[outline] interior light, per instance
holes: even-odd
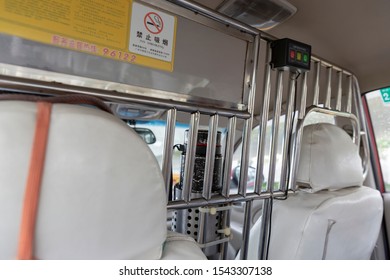
[[[297,12],[297,8],[285,0],[225,0],[217,7],[217,11],[235,19],[245,23],[261,30],[266,30],[274,27],[289,18]]]

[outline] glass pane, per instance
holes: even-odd
[[[386,191],[390,193],[390,100],[386,99],[386,95],[387,89],[383,89],[370,92],[366,96],[367,101],[373,126],[380,160],[383,177],[385,184]]]

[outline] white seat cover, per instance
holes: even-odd
[[[164,183],[158,163],[149,148],[137,134],[124,123],[112,115],[97,109],[78,105],[53,104],[38,212],[34,248],[34,256],[38,259],[157,259],[161,257],[166,235],[166,199]],[[0,259],[16,259],[23,199],[35,127],[37,106],[35,102],[11,101],[0,101],[0,108],[0,196]]]
[[[383,203],[379,192],[371,188],[360,186],[363,179],[362,169],[357,147],[343,130],[330,124],[318,124],[305,127],[303,137],[301,154],[297,179],[298,184],[305,187],[290,196],[284,201],[275,201],[272,218],[270,242],[268,259],[369,259],[374,248],[379,233],[383,211]],[[250,239],[249,258],[256,259],[260,233],[261,219],[259,219],[252,229]]]

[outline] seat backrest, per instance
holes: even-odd
[[[380,193],[374,189],[362,186],[363,178],[362,166],[357,147],[346,132],[334,125],[322,123],[308,126],[304,128],[297,180],[300,189],[283,201],[275,201],[272,216],[270,241],[268,259],[369,259],[376,243],[381,225],[383,210],[383,204]],[[250,258],[256,258],[261,224],[260,218],[252,229],[250,240]]]
[[[166,198],[164,182],[158,162],[146,143],[126,124],[109,113],[90,107],[66,104],[52,104],[50,124],[40,192],[34,242],[34,258],[39,259],[160,259],[163,255],[163,249],[167,234],[166,225]],[[0,101],[0,207],[0,259],[13,259],[17,257],[23,202],[36,122],[37,103],[24,101]]]

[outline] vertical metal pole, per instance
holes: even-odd
[[[240,180],[239,184],[238,193],[243,196],[246,196],[247,181],[248,172],[248,165],[250,148],[250,141],[253,122],[253,116],[255,101],[255,84],[257,67],[259,51],[260,43],[260,34],[255,39],[253,46],[253,53],[254,59],[252,67],[251,84],[251,88],[249,96],[249,111],[251,114],[251,118],[245,121],[245,124],[243,137],[242,152],[240,174]],[[244,224],[243,225],[243,243],[241,256],[244,260],[247,258],[248,247],[249,241],[250,224],[251,216],[252,201],[246,203]]]
[[[348,77],[348,86],[347,101],[346,112],[351,113],[352,111],[352,88],[353,90],[352,83],[352,77],[350,74]]]
[[[167,125],[165,131],[165,138],[163,154],[163,158],[162,171],[164,178],[165,185],[166,189],[167,197],[169,197],[169,192],[171,181],[172,173],[171,175],[172,169],[172,162],[173,148],[175,132],[176,116],[176,110],[177,109],[173,108],[167,111]]]
[[[250,232],[250,223],[252,215],[252,206],[253,202],[251,199],[250,201],[246,201],[245,206],[245,213],[244,220],[243,235],[242,233],[243,239],[243,245],[241,251],[240,259],[245,260],[247,259],[248,255],[248,248]]]
[[[313,105],[316,105],[316,107],[319,103],[320,84],[320,74],[321,62],[319,61],[317,62],[315,62],[315,77],[314,90]]]
[[[241,156],[240,177],[238,189],[238,194],[243,195],[241,196],[246,196],[247,183],[248,173],[249,160],[250,146],[250,139],[253,122],[252,118],[245,120],[243,135],[242,149]]]
[[[250,139],[253,123],[253,115],[255,100],[256,82],[256,75],[258,60],[259,51],[260,43],[260,35],[257,35],[254,40],[252,46],[253,48],[248,52],[248,56],[253,55],[253,59],[251,62],[251,72],[250,79],[248,85],[249,91],[248,106],[248,110],[251,114],[251,118],[245,120],[243,135],[242,150],[241,164],[240,173],[240,178],[238,190],[239,195],[246,196],[247,181],[248,173],[249,160],[250,144]]]
[[[325,108],[331,109],[331,104],[332,86],[332,67],[327,67],[327,86],[325,102]]]
[[[271,65],[270,67],[271,54],[270,43],[268,43],[266,53],[266,60],[264,81],[264,85],[263,92],[264,92],[263,103],[261,114],[261,120],[259,129],[259,133],[258,150],[257,149],[258,157],[256,170],[255,189],[255,193],[260,193],[262,189],[263,179],[264,161],[265,151],[264,153],[265,147],[265,142],[269,111],[270,96],[271,90]]]
[[[277,77],[277,81],[276,94],[274,106],[274,113],[272,125],[271,149],[270,156],[270,165],[268,178],[267,191],[269,192],[273,192],[274,183],[275,175],[276,159],[278,147],[279,126],[281,111],[282,100],[283,94],[283,76],[284,72],[279,70],[278,69]]]
[[[363,105],[362,104],[360,88],[357,78],[353,75],[354,92],[354,96],[356,108],[356,113],[359,119],[361,132],[360,133],[362,139],[363,145],[363,151],[364,153],[362,161],[363,161],[363,174],[364,178],[366,178],[368,174],[370,158],[370,153],[369,144],[367,133],[366,119],[364,117]],[[360,143],[358,145],[360,148]]]
[[[203,212],[199,212],[199,219],[198,226],[199,224],[198,235],[197,240],[199,244],[204,244],[205,240],[205,236],[206,232],[205,230],[205,226],[207,223],[208,216],[207,214]]]
[[[343,73],[344,72],[340,71],[337,73],[338,77],[338,86],[336,102],[336,109],[337,111],[341,111],[342,103],[342,77]]]
[[[203,197],[207,200],[211,198],[212,188],[214,169],[215,158],[217,138],[217,132],[219,116],[216,114],[211,116],[209,122],[209,129],[208,134],[206,154],[205,167],[204,179],[203,188]]]
[[[258,258],[260,260],[267,260],[268,256],[270,235],[270,231],[272,215],[272,205],[273,201],[272,198],[268,198],[263,200],[263,208],[262,219],[260,237],[260,241],[259,245]]]
[[[290,170],[290,180],[288,188],[292,190],[295,190],[296,180],[296,175],[298,164],[301,145],[302,132],[303,132],[301,123],[301,121],[302,123],[306,113],[306,106],[307,86],[307,71],[303,76],[302,81],[301,98],[301,102],[299,112],[299,121],[297,125],[297,129],[295,137],[293,142],[292,143],[293,147],[292,152],[293,150],[293,155]]]
[[[299,119],[303,119],[305,115],[306,110],[307,96],[307,86],[308,72],[305,72],[302,77],[302,82],[301,95],[301,99],[299,111]]]
[[[234,146],[236,127],[237,118],[234,116],[230,118],[229,117],[228,132],[226,145],[225,154],[224,165],[223,182],[222,195],[229,198],[231,174],[232,162],[234,147]]]
[[[274,184],[276,160],[277,148],[278,140],[279,122],[281,113],[281,109],[283,93],[283,71],[278,70],[277,74],[275,103],[274,104],[274,111],[272,127],[271,149],[270,160],[270,165],[267,186],[267,192],[273,193]],[[260,232],[260,241],[259,245],[258,252],[259,259],[263,260],[267,258],[268,252],[269,228],[270,230],[271,221],[272,198],[268,198],[263,200],[263,211],[261,227]]]
[[[193,176],[195,158],[197,138],[199,123],[200,115],[199,111],[191,114],[190,128],[189,129],[187,147],[185,163],[184,172],[182,198],[185,202],[189,202],[191,199],[191,195]]]
[[[296,76],[298,76],[294,73],[290,73],[289,86],[289,95],[288,99],[286,117],[284,131],[283,153],[282,158],[281,178],[280,181],[280,191],[286,191],[288,187],[287,188],[288,181],[287,183],[289,166],[292,160],[291,155],[293,155],[288,153],[290,146],[290,138],[292,133],[293,125],[293,114],[295,109],[294,104],[295,106]]]

